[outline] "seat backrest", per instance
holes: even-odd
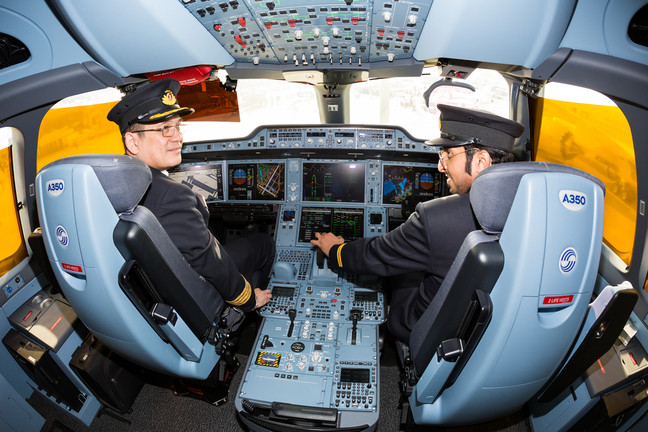
[[[411,357],[420,377],[409,400],[415,422],[422,424],[467,424],[490,420],[518,409],[538,392],[565,359],[582,325],[595,282],[602,242],[604,186],[598,179],[582,171],[561,165],[533,162],[520,162],[489,167],[476,178],[470,192],[471,206],[483,230],[469,234],[437,294],[413,330],[410,339]]]
[[[46,249],[52,268],[64,294],[82,321],[96,337],[116,352],[143,366],[168,374],[191,378],[206,378],[220,357],[206,341],[206,333],[222,311],[224,303],[219,293],[189,266],[152,213],[138,204],[150,185],[151,171],[141,160],[122,155],[85,155],[61,159],[46,166],[39,173],[36,180],[38,210]],[[169,322],[161,322],[151,317],[151,309],[156,303],[173,307]]]

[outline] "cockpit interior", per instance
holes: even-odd
[[[79,0],[0,1],[0,282],[0,429],[10,431],[204,430],[353,432],[430,431],[648,431],[648,170],[648,73],[648,2],[644,0],[314,0],[113,0],[99,3]],[[379,266],[361,274],[344,269],[339,255],[328,257],[310,242],[328,231],[349,242],[380,238],[399,231],[426,205],[455,197],[443,168],[439,104],[486,111],[525,126],[513,145],[514,162],[495,165],[480,173],[467,194],[477,229],[466,237],[457,256],[447,257],[449,270],[406,341],[398,340],[386,326],[394,304],[429,275],[409,270],[390,275]],[[256,234],[271,236],[276,252],[267,286],[273,296],[267,304],[247,314],[226,304],[217,289],[191,268],[152,213],[140,203],[152,183],[148,165],[126,155],[121,131],[106,116],[121,99],[150,84],[168,78],[179,81],[178,104],[196,111],[182,118],[182,163],[167,170],[168,177],[192,190],[208,209],[208,229],[221,245]],[[430,238],[447,236],[448,226],[427,227]]]

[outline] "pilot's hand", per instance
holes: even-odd
[[[342,236],[338,236],[330,232],[325,233],[315,233],[316,239],[310,241],[310,243],[315,245],[321,249],[324,254],[328,257],[330,249],[335,245],[342,244],[346,242]]]
[[[271,291],[268,289],[263,290],[259,288],[255,288],[254,291],[256,301],[255,308],[256,309],[257,309],[263,306],[268,303],[272,296]]]

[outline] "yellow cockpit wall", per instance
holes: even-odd
[[[534,160],[564,164],[586,171],[602,180],[606,187],[605,203],[604,242],[629,266],[631,261],[636,223],[637,191],[637,181],[634,148],[631,129],[621,110],[612,102],[605,104],[567,101],[540,96],[537,101]]]
[[[116,125],[106,119],[108,111],[114,106],[116,102],[107,102],[102,104],[55,108],[49,110],[43,119],[39,133],[37,159],[37,170],[51,162],[71,155],[100,153],[109,154],[124,154],[124,149],[120,133]]]
[[[6,147],[0,150],[0,235],[2,239],[0,243],[0,276],[4,275],[11,269],[27,257],[27,252],[20,225],[17,203],[13,178],[11,147]]]

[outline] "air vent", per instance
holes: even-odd
[[[644,46],[648,46],[648,5],[641,7],[633,17],[630,22],[628,30],[628,35],[631,40],[635,43]]]
[[[30,58],[30,53],[27,47],[19,40],[9,35],[0,32],[0,69],[2,69],[23,62]]]

